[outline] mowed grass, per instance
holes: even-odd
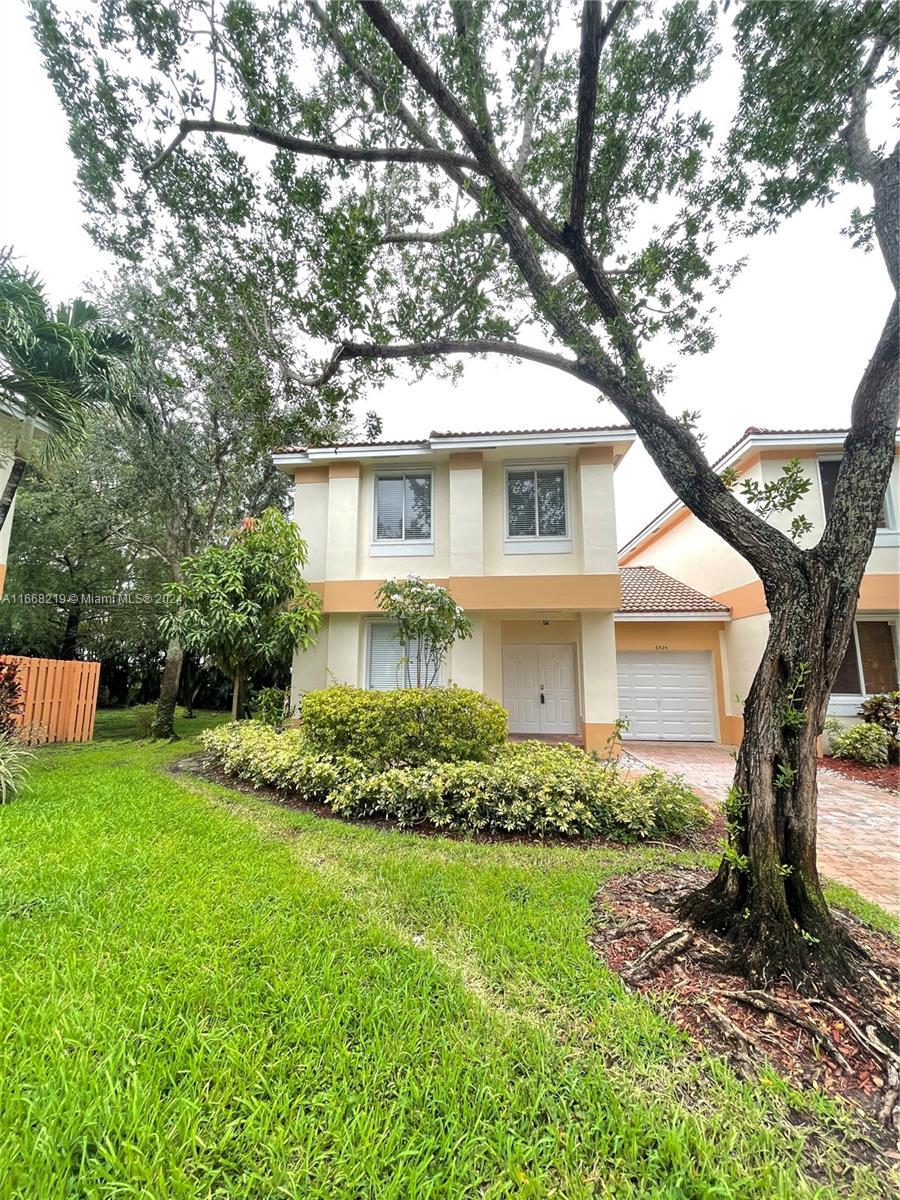
[[[114,741],[40,753],[31,791],[0,814],[0,1197],[105,1197],[376,1198],[386,1200],[529,1197],[865,1197],[889,1194],[889,1182],[849,1163],[849,1123],[839,1107],[816,1095],[800,1097],[772,1074],[754,1086],[740,1082],[723,1062],[699,1054],[660,1014],[603,968],[586,943],[594,891],[611,874],[678,857],[659,850],[595,851],[520,845],[483,845],[380,831],[271,807],[257,799],[164,772],[167,762],[194,749]]]

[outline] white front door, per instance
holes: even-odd
[[[571,645],[503,645],[503,701],[510,714],[509,727],[511,733],[568,735],[578,732],[576,693],[575,648]]]
[[[619,704],[620,714],[630,721],[626,739],[693,741],[714,741],[716,737],[714,693],[709,653],[660,652],[627,652],[617,654]]]

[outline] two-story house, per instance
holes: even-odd
[[[694,587],[698,587],[730,610],[731,619],[722,628],[720,642],[721,673],[717,680],[721,740],[736,744],[742,732],[742,701],[748,691],[765,646],[769,618],[761,583],[750,565],[679,502],[672,503],[623,547],[619,561],[623,570],[654,567]],[[900,592],[900,459],[896,459],[885,502],[882,520],[861,586],[854,632],[832,694],[829,712],[840,717],[853,717],[865,695],[898,689],[898,615]],[[715,465],[718,471],[733,466],[741,477],[750,477],[762,484],[777,477],[791,459],[800,459],[812,486],[790,514],[773,515],[772,522],[786,531],[794,514],[803,513],[813,526],[800,544],[812,545],[820,539],[828,514],[846,434],[846,430],[780,431],[751,428]],[[641,736],[664,737],[659,722],[647,721]]]
[[[375,592],[382,580],[415,574],[446,586],[473,622],[474,637],[455,643],[443,668],[443,681],[483,691],[508,707],[511,733],[574,739],[600,749],[618,718],[615,616],[621,605],[613,481],[614,470],[635,437],[629,428],[483,433],[436,433],[421,441],[354,444],[287,450],[276,455],[276,465],[294,476],[295,519],[310,548],[306,576],[323,598],[324,622],[315,648],[296,657],[293,667],[293,696],[336,682],[388,689],[402,684],[402,649],[376,605]]]

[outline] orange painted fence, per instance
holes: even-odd
[[[0,655],[0,662],[13,662],[19,665],[18,679],[25,709],[16,722],[23,729],[23,739],[30,744],[38,745],[56,742],[82,742],[92,740],[98,692],[100,664],[96,662],[71,661]]]

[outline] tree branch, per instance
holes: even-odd
[[[451,165],[457,168],[480,171],[479,163],[468,156],[438,149],[423,147],[365,147],[345,146],[315,141],[277,132],[255,124],[246,125],[215,120],[186,120],[181,121],[177,136],[143,172],[145,179],[161,166],[193,131],[245,137],[295,153],[339,161],[420,163],[440,166]]]
[[[503,198],[518,211],[547,244],[565,254],[566,247],[559,231],[497,158],[489,142],[437,74],[418,52],[401,29],[397,26],[381,0],[357,0],[362,10],[400,61],[461,134],[483,173],[489,178]]]
[[[487,228],[460,222],[446,229],[437,231],[419,230],[397,232],[384,234],[378,240],[380,244],[437,244],[470,234],[481,236],[491,231]]]
[[[549,20],[547,34],[542,46],[537,49],[529,77],[522,126],[522,135],[512,173],[517,182],[521,183],[531,150],[533,139],[534,123],[541,82],[547,54],[554,27],[554,19],[552,11]]]
[[[466,340],[437,339],[416,343],[378,345],[374,344],[345,342],[340,344],[320,374],[298,380],[310,386],[321,386],[330,381],[338,372],[343,363],[353,360],[387,360],[429,358],[455,354],[479,355],[494,354],[531,361],[563,371],[587,382],[594,382],[594,372],[577,359],[569,359],[555,353],[520,343],[498,339],[472,339]]]
[[[627,0],[617,0],[612,6],[605,22],[602,17],[602,5],[594,0],[584,0],[581,25],[582,29],[579,62],[579,83],[577,103],[575,151],[573,163],[569,226],[576,235],[580,235],[583,227],[595,122],[599,62],[603,48],[613,29],[626,7]]]
[[[579,59],[579,82],[577,99],[575,151],[573,163],[569,221],[569,227],[576,235],[582,232],[594,131],[598,73],[602,35],[604,27],[602,5],[594,0],[584,0],[581,21],[581,39]]]
[[[866,131],[867,93],[873,77],[888,46],[887,38],[878,38],[875,43],[863,67],[858,81],[851,96],[851,116],[842,134],[852,166],[862,179],[872,184],[876,182],[880,160],[871,148]]]

